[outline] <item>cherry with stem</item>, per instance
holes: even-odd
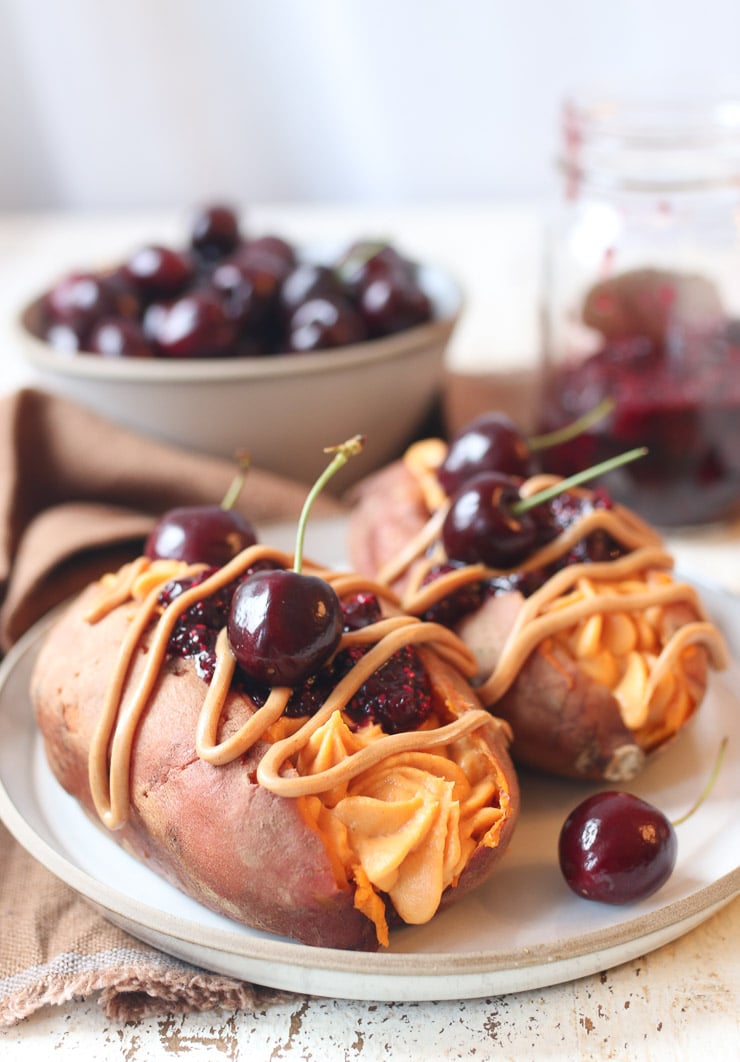
[[[152,559],[172,559],[192,563],[202,563],[215,567],[221,567],[246,548],[256,543],[257,535],[252,523],[234,508],[242,490],[251,462],[248,454],[240,452],[237,456],[238,470],[220,505],[181,506],[168,511],[158,520],[147,539],[144,550],[146,556]]]
[[[445,459],[437,470],[438,481],[447,495],[451,496],[474,476],[485,471],[494,471],[526,479],[535,469],[534,455],[539,451],[561,444],[581,434],[609,413],[615,402],[607,397],[585,415],[554,432],[527,437],[510,416],[502,411],[489,411],[475,418],[451,440]]]
[[[510,568],[523,560],[533,549],[537,540],[538,523],[530,511],[578,485],[643,456],[646,448],[636,448],[570,476],[526,498],[521,498],[519,480],[497,472],[482,472],[463,486],[452,499],[441,528],[441,537],[448,559],[470,564],[481,563],[494,568]]]
[[[338,647],[343,628],[343,615],[340,601],[332,586],[323,578],[303,572],[303,557],[306,528],[310,511],[316,498],[328,482],[351,457],[361,452],[365,437],[356,436],[346,442],[326,450],[334,456],[307,495],[298,522],[293,568],[261,571],[251,574],[238,585],[232,598],[227,627],[229,641],[238,665],[256,682],[270,686],[291,687],[301,685],[330,658]]]
[[[593,795],[580,803],[566,818],[558,839],[558,855],[561,871],[568,886],[580,897],[614,905],[620,905],[647,898],[664,885],[674,871],[678,852],[678,842],[675,828],[686,822],[706,800],[717,779],[728,741],[725,736],[722,741],[708,781],[698,799],[686,813],[671,822],[658,808],[630,793],[618,791],[607,791]]]

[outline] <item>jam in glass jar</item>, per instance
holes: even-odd
[[[569,103],[564,110],[562,168],[565,194],[550,234],[545,303],[544,369],[539,428],[548,432],[573,421],[610,399],[612,409],[582,435],[542,454],[547,470],[566,475],[638,446],[647,447],[647,455],[608,474],[602,482],[616,501],[629,505],[657,526],[676,527],[726,519],[740,511],[740,99],[733,101],[596,101]]]

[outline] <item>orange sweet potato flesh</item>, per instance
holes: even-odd
[[[244,756],[224,766],[213,766],[197,757],[194,746],[197,719],[206,689],[189,660],[175,659],[165,665],[136,735],[131,766],[131,814],[126,824],[110,836],[162,876],[207,907],[243,923],[311,945],[343,949],[376,950],[378,943],[374,923],[354,907],[354,886],[338,884],[321,837],[301,816],[299,801],[278,796],[256,782],[256,767],[266,746],[258,743]],[[32,677],[31,694],[50,767],[62,786],[75,797],[101,828],[91,797],[88,780],[88,752],[106,686],[131,611],[122,605],[97,624],[88,624],[83,617],[98,591],[90,586],[52,628],[43,645]],[[508,841],[515,817],[513,813],[497,848],[479,850],[452,893],[455,898],[487,877]],[[241,725],[253,709],[243,697],[231,692],[224,715],[223,736]],[[443,667],[435,684],[438,696],[457,696],[456,688],[470,690],[453,669]],[[503,737],[492,738],[518,810],[516,781]],[[135,681],[141,663],[131,673]]]

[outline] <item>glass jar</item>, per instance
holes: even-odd
[[[729,517],[740,510],[740,100],[727,102],[599,102],[567,104],[563,117],[563,199],[550,233],[546,286],[543,389],[538,428],[546,432],[573,421],[609,398],[612,409],[583,434],[542,454],[548,470],[566,475],[637,446],[647,447],[647,455],[605,476],[602,482],[614,499],[630,506],[659,526],[692,525]]]

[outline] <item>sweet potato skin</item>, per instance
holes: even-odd
[[[378,947],[374,925],[353,907],[353,888],[338,886],[320,837],[302,819],[297,801],[279,797],[256,783],[256,767],[265,746],[257,745],[245,756],[219,768],[197,758],[194,745],[197,718],[202,701],[204,685],[187,659],[167,663],[138,731],[131,764],[131,817],[113,836],[116,841],[199,902],[238,921],[309,944],[346,949],[371,950]],[[88,753],[103,695],[128,618],[125,605],[93,626],[83,616],[95,596],[95,588],[88,588],[51,630],[41,650],[33,673],[31,694],[50,766],[59,781],[97,822],[87,776]],[[227,726],[236,728],[249,714],[246,700],[233,694],[227,709]],[[143,664],[140,656],[133,674],[134,681]]]
[[[206,689],[189,660],[175,659],[165,664],[136,735],[131,764],[131,814],[126,824],[112,834],[115,840],[171,883],[206,906],[245,924],[311,945],[343,949],[374,950],[378,947],[375,925],[354,907],[354,886],[338,884],[321,837],[301,816],[299,801],[279,797],[256,783],[256,768],[267,745],[258,743],[245,756],[224,766],[214,766],[200,759],[195,752],[196,723]],[[112,667],[132,611],[125,605],[94,625],[83,618],[98,593],[94,585],[82,593],[50,631],[42,647],[32,676],[31,695],[50,766],[62,787],[72,794],[102,829],[88,786],[88,752]],[[487,878],[510,839],[519,809],[516,777],[507,750],[508,736],[504,730],[490,734],[490,743],[510,791],[510,811],[496,847],[480,847],[456,887],[446,891],[444,906]],[[472,707],[480,707],[465,680],[434,656],[436,696]],[[223,736],[239,728],[253,710],[243,696],[231,693],[224,713]],[[138,654],[131,677],[134,683],[143,666],[144,654]]]
[[[348,520],[347,545],[351,567],[361,574],[374,577],[382,566],[396,555],[423,527],[429,517],[423,494],[416,480],[400,459],[373,474],[354,487],[349,499],[352,505]]]
[[[556,662],[536,649],[529,657],[514,683],[492,709],[510,724],[513,732],[512,755],[520,765],[563,776],[586,780],[625,781],[635,776],[644,764],[645,755],[622,720],[617,701],[607,687],[591,678],[572,661],[564,657]]]

